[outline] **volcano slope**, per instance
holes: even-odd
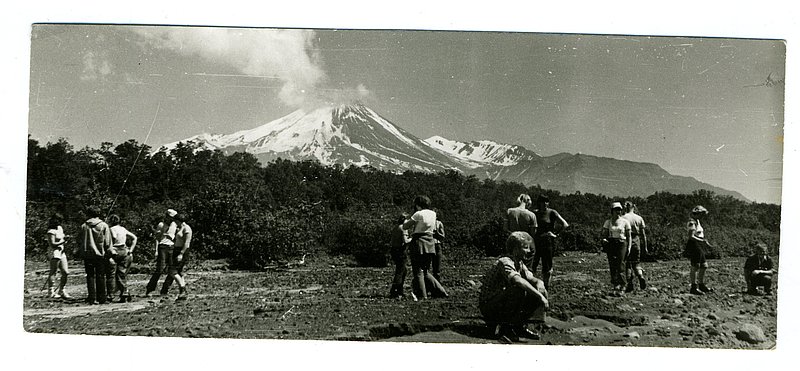
[[[388,299],[392,268],[363,268],[351,266],[344,260],[325,257],[309,257],[304,265],[289,269],[276,269],[260,272],[229,271],[222,262],[206,261],[188,269],[189,301],[175,301],[175,296],[148,298],[137,296],[133,302],[89,306],[80,301],[86,294],[82,267],[75,266],[67,290],[76,300],[48,299],[40,289],[48,271],[43,263],[29,262],[26,267],[23,307],[23,323],[25,331],[39,333],[259,339],[294,339],[453,343],[496,343],[492,331],[485,327],[477,309],[477,299],[482,274],[494,259],[483,258],[446,265],[442,280],[450,294],[449,298],[418,301]],[[703,296],[688,295],[688,262],[672,261],[643,263],[650,287],[619,297],[610,295],[607,263],[603,255],[584,252],[568,252],[555,260],[555,272],[551,289],[551,308],[541,340],[526,342],[532,344],[768,349],[776,346],[777,326],[777,290],[770,296],[745,295],[741,258],[726,258],[711,261],[706,280],[717,292]],[[141,272],[130,275],[133,294],[142,295],[147,280],[146,267],[135,267]]]

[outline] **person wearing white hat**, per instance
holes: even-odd
[[[610,209],[611,215],[610,219],[605,220],[603,227],[604,239],[603,238],[604,251],[606,252],[609,265],[611,280],[614,291],[621,294],[626,285],[625,268],[625,260],[631,248],[631,228],[630,224],[626,219],[622,217],[623,210],[622,205],[618,202],[612,202]]]
[[[146,287],[146,291],[145,296],[149,296],[151,292],[155,291],[159,280],[165,269],[172,266],[172,249],[175,243],[175,238],[177,230],[177,225],[173,219],[178,213],[172,209],[168,209],[165,214],[163,221],[158,224],[155,234],[157,243],[156,246],[156,267]],[[167,294],[162,289],[161,294]]]
[[[705,285],[705,274],[708,267],[706,260],[706,255],[710,246],[705,237],[704,230],[700,222],[701,218],[708,214],[708,210],[699,204],[692,209],[690,219],[687,223],[687,230],[689,234],[683,255],[690,260],[691,265],[690,274],[691,287],[690,288],[690,294],[702,295],[715,291]]]

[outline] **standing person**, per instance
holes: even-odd
[[[110,229],[112,237],[112,255],[115,265],[114,275],[116,287],[120,294],[119,302],[131,302],[132,300],[127,282],[127,273],[133,259],[133,253],[135,249],[137,241],[137,236],[120,225],[120,217],[114,214],[109,217]],[[130,245],[126,242],[130,239]]]
[[[708,267],[706,260],[706,255],[710,246],[705,238],[704,230],[699,220],[708,214],[708,210],[699,204],[693,208],[691,212],[691,216],[686,228],[689,234],[684,252],[684,256],[690,260],[691,267],[690,272],[690,280],[691,282],[690,293],[697,295],[713,292],[713,289],[705,285],[705,274]]]
[[[526,322],[532,318],[543,323],[545,312],[549,306],[544,282],[536,278],[527,268],[523,261],[531,252],[534,247],[532,238],[527,232],[517,231],[511,234],[506,241],[504,253],[486,273],[482,280],[482,285],[480,290],[478,307],[488,325],[500,325],[499,332],[500,340],[507,343],[518,341],[520,337],[539,339],[541,335],[526,328]]]
[[[55,212],[48,222],[46,236],[46,240],[50,248],[50,252],[48,255],[50,258],[49,273],[46,282],[49,297],[55,298],[72,299],[64,290],[67,281],[69,273],[67,257],[64,247],[67,238],[61,225],[64,217],[60,214]],[[60,278],[58,288],[53,288],[54,283],[53,279],[57,271],[60,272]]]
[[[550,290],[550,282],[553,270],[553,265],[554,243],[557,236],[556,229],[559,225],[562,230],[569,226],[565,219],[555,210],[549,207],[550,199],[544,195],[540,195],[537,200],[537,207],[534,212],[538,225],[536,233],[534,236],[535,254],[531,269],[535,272],[539,263],[540,259],[542,263],[542,279],[546,288]]]
[[[408,218],[408,214],[404,213],[395,221],[395,226],[392,230],[390,238],[390,254],[395,266],[395,270],[389,296],[395,299],[401,299],[404,294],[404,283],[407,272],[406,263],[407,249],[411,239],[407,231],[403,228],[403,224]]]
[[[186,283],[183,277],[183,272],[188,256],[188,251],[190,247],[193,234],[191,227],[185,222],[186,218],[184,214],[179,213],[174,216],[174,220],[177,225],[177,230],[175,233],[175,239],[172,258],[168,267],[168,274],[163,284],[161,291],[161,295],[166,295],[173,281],[178,282],[179,288],[179,295],[177,300],[186,300],[188,297]]]
[[[625,263],[626,257],[631,248],[631,228],[630,224],[626,219],[622,217],[622,205],[618,202],[611,203],[611,218],[604,221],[603,232],[605,237],[603,241],[608,260],[612,285],[615,291],[621,292],[626,285],[625,268]]]
[[[101,212],[99,208],[95,206],[89,206],[86,211],[88,218],[81,227],[81,231],[78,237],[78,248],[81,252],[84,262],[86,274],[87,290],[88,294],[87,301],[88,304],[103,304],[107,303],[106,284],[105,278],[107,274],[108,264],[106,256],[106,252],[111,248],[112,240],[110,229],[108,225],[100,218]]]
[[[505,227],[507,232],[511,233],[517,231],[522,231],[527,233],[531,236],[536,236],[537,224],[537,219],[535,214],[531,211],[529,209],[532,203],[530,196],[526,194],[520,194],[517,199],[518,206],[507,209]]]
[[[635,205],[630,201],[625,201],[624,205],[626,212],[622,217],[628,221],[631,226],[631,247],[626,260],[626,271],[628,279],[626,292],[632,292],[634,289],[634,274],[638,279],[639,287],[643,290],[647,286],[646,281],[643,275],[643,270],[640,264],[642,250],[645,254],[649,254],[647,242],[646,230],[646,226],[642,217],[635,213]]]
[[[157,241],[156,250],[156,267],[146,287],[146,291],[145,296],[149,296],[151,292],[155,291],[159,280],[165,269],[172,265],[173,248],[175,239],[175,235],[177,231],[177,225],[173,219],[178,213],[172,209],[168,209],[165,214],[163,221],[158,224],[155,236]],[[161,294],[167,295],[162,289]]]
[[[412,268],[412,296],[416,302],[417,298],[427,299],[427,291],[431,292],[433,297],[448,297],[446,291],[438,281],[429,271],[432,261],[435,256],[435,245],[433,234],[436,224],[436,213],[430,209],[430,199],[426,196],[416,196],[414,202],[415,212],[408,221],[404,223],[403,228],[411,232],[412,240],[410,244],[409,251]],[[426,288],[426,283],[430,286]]]
[[[443,258],[443,244],[445,237],[445,230],[443,224],[439,218],[440,215],[437,209],[433,211],[436,212],[437,217],[433,235],[435,242],[435,254],[432,260],[432,273],[433,277],[441,283],[441,265]]]
[[[767,245],[761,242],[756,242],[753,247],[753,254],[746,261],[744,267],[744,275],[747,286],[747,293],[751,295],[760,295],[756,287],[762,286],[765,295],[770,295],[772,292],[772,276],[775,272],[773,268],[773,262],[768,253],[768,249]]]

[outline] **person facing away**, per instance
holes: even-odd
[[[534,211],[537,221],[538,226],[534,238],[535,252],[531,269],[535,272],[540,260],[542,263],[542,278],[546,288],[550,289],[550,282],[553,270],[553,259],[555,238],[557,237],[556,228],[564,229],[570,227],[567,222],[556,210],[549,208],[550,202],[548,197],[544,195],[540,195],[537,200],[537,207]]]
[[[131,302],[132,298],[130,294],[127,278],[127,274],[133,259],[133,254],[138,240],[137,236],[121,225],[120,226],[121,219],[118,215],[114,214],[109,217],[110,229],[112,237],[112,250],[111,254],[114,264],[113,269],[116,288],[119,293],[119,302]]]
[[[628,279],[626,292],[632,292],[634,289],[634,275],[638,280],[640,289],[645,289],[647,285],[644,277],[643,270],[640,264],[642,252],[649,254],[647,242],[646,226],[643,218],[635,213],[635,205],[630,201],[625,201],[624,206],[626,213],[621,216],[628,221],[631,227],[631,239],[630,243],[631,247],[626,259],[626,271]]]
[[[410,231],[412,238],[409,249],[413,277],[412,282],[412,296],[416,301],[418,298],[427,299],[427,291],[431,292],[433,297],[448,297],[446,290],[430,272],[430,267],[435,255],[435,241],[433,236],[436,224],[436,213],[430,209],[430,199],[426,196],[417,196],[414,200],[415,211],[409,220],[403,224],[403,228]]]
[[[177,225],[174,219],[178,212],[172,209],[168,209],[165,213],[163,221],[158,224],[155,231],[156,243],[156,267],[146,287],[146,291],[145,296],[149,296],[151,292],[156,290],[160,277],[168,267],[172,265],[173,251],[173,247],[175,243],[175,235],[177,231]],[[165,296],[167,293],[162,290],[160,293]]]
[[[187,285],[184,278],[184,271],[185,265],[188,259],[188,252],[190,248],[193,236],[192,229],[186,221],[186,215],[179,213],[174,216],[174,221],[177,225],[177,229],[174,242],[172,255],[168,269],[168,273],[161,290],[162,295],[167,294],[173,281],[178,282],[179,288],[179,294],[176,300],[185,300],[188,298]]]
[[[87,291],[88,295],[86,300],[88,304],[105,304],[107,301],[106,284],[106,278],[108,266],[106,252],[110,250],[112,242],[111,232],[109,226],[100,218],[101,212],[99,208],[95,206],[89,206],[86,211],[88,218],[81,226],[81,230],[78,236],[78,248],[83,258],[86,273]]]
[[[526,194],[520,194],[517,199],[517,206],[512,208],[507,209],[506,215],[505,228],[508,233],[511,233],[517,231],[522,231],[527,233],[531,236],[536,236],[536,232],[538,227],[536,215],[532,211],[528,210],[532,203],[530,196]]]
[[[773,275],[775,271],[773,267],[773,262],[768,253],[768,249],[767,245],[760,241],[753,244],[753,255],[747,258],[744,265],[744,275],[747,286],[747,293],[753,295],[760,295],[757,287],[763,287],[764,294],[769,295],[772,293],[772,287]]]
[[[479,297],[478,307],[484,319],[490,327],[495,327],[500,341],[507,343],[517,341],[522,337],[533,339],[540,339],[539,334],[526,328],[526,324],[530,318],[540,324],[544,322],[545,311],[550,307],[544,282],[534,277],[523,261],[531,252],[534,247],[532,238],[527,232],[517,231],[510,234],[506,241],[504,254],[499,257],[483,276]]]
[[[437,217],[433,235],[435,242],[435,254],[432,259],[432,274],[441,284],[441,266],[443,259],[443,245],[445,238],[445,229],[443,224],[440,219],[440,214],[438,210],[434,210],[436,213]]]
[[[64,290],[68,279],[69,271],[67,257],[64,246],[67,238],[61,225],[63,218],[62,214],[56,213],[48,220],[48,228],[46,232],[46,240],[50,248],[49,255],[50,259],[49,272],[46,282],[49,297],[53,298],[72,299]],[[60,280],[57,288],[53,288],[55,272],[60,272]]]
[[[395,266],[392,284],[389,296],[396,299],[401,299],[404,294],[404,282],[407,274],[406,261],[406,251],[411,239],[407,231],[403,227],[403,223],[407,220],[409,215],[406,213],[402,213],[395,222],[395,227],[392,229],[390,237],[390,255]]]

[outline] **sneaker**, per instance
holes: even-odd
[[[698,288],[699,290],[704,292],[705,293],[709,293],[714,292],[714,289],[712,288],[707,287],[705,284],[702,283],[698,285]]]
[[[63,291],[61,291],[58,295],[60,298],[65,299],[72,299],[72,297],[65,292]]]
[[[640,277],[639,280],[639,285],[641,290],[645,290],[647,288],[647,284],[645,279]]]

